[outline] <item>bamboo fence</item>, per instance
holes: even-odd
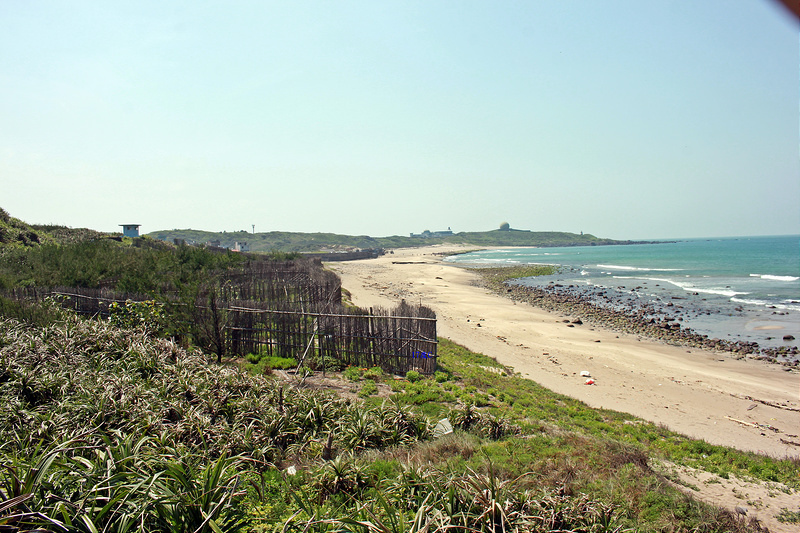
[[[254,353],[293,358],[324,370],[333,366],[381,367],[386,373],[403,374],[411,369],[430,375],[436,370],[437,352],[436,320],[434,312],[424,306],[416,307],[403,303],[393,310],[348,308],[341,305],[341,289],[335,274],[320,270],[323,274],[306,272],[287,264],[272,270],[252,269],[226,276],[223,284],[205,289],[190,303],[169,298],[166,304],[172,322],[184,321],[182,330],[195,343],[222,355],[241,356]],[[56,297],[62,306],[83,315],[109,318],[111,303],[141,302],[154,299],[145,295],[115,292],[109,289],[62,288],[36,288],[14,289],[7,294],[14,298],[40,301],[48,297]]]

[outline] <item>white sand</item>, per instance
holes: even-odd
[[[584,324],[570,327],[562,321],[571,318],[514,302],[476,286],[477,274],[444,262],[440,253],[461,249],[455,246],[402,249],[376,259],[326,264],[341,276],[343,287],[352,293],[354,303],[363,307],[377,306],[391,307],[402,299],[414,304],[421,303],[436,310],[439,335],[494,358],[549,389],[581,400],[592,406],[627,412],[695,438],[779,457],[800,455],[800,431],[800,373],[786,371],[779,365],[749,360],[736,360],[725,354],[673,346]],[[596,384],[586,386],[580,372],[589,371]]]

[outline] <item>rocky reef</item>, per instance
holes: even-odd
[[[626,295],[608,289],[551,283],[544,286],[528,286],[509,281],[499,283],[484,279],[484,286],[513,300],[530,304],[543,309],[559,312],[577,318],[572,323],[587,323],[625,333],[639,335],[671,344],[725,352],[737,357],[747,357],[777,362],[790,367],[797,367],[800,354],[797,346],[761,347],[757,342],[744,340],[725,340],[700,334],[683,324],[685,315],[691,312],[700,313],[710,311],[687,310],[684,306],[671,301],[664,303]]]

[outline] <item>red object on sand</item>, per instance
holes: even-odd
[[[592,385],[596,382],[592,379],[587,379],[585,382],[586,385]]]

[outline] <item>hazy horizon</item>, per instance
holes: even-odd
[[[141,223],[143,233],[174,228],[216,228],[204,231],[283,231],[385,236],[451,229],[455,232],[489,231],[508,221],[513,228],[581,233],[625,241],[797,234],[800,230],[800,129],[798,125],[800,50],[798,23],[778,2],[763,0],[552,2],[374,2],[362,0],[335,2],[103,2],[0,2],[0,206],[25,222],[118,231],[122,223]]]
[[[740,239],[770,237],[800,237],[800,233],[789,233],[762,235],[724,235],[682,236],[632,239],[625,237],[614,238],[585,231],[584,234],[589,234],[601,239],[648,241],[727,239]],[[142,234],[147,234],[163,232],[186,231],[199,231],[211,233],[243,233],[252,234],[252,230],[241,229],[237,230],[210,230],[198,228],[182,228],[172,229],[160,228],[143,232]],[[255,234],[275,232],[300,233],[312,234],[316,233],[333,234],[338,233],[323,230],[315,231],[299,232],[283,229],[272,229],[261,231],[256,228]],[[377,238],[400,236],[407,236],[411,233],[420,233],[425,230],[413,231],[400,234],[377,235],[371,234],[340,234],[348,236],[365,236]],[[484,232],[497,230],[498,228],[466,230],[452,230],[454,234]],[[581,234],[579,232],[571,232],[559,230],[536,230],[511,227],[512,230],[536,232],[560,232]],[[430,229],[431,232],[447,230],[447,228]]]

